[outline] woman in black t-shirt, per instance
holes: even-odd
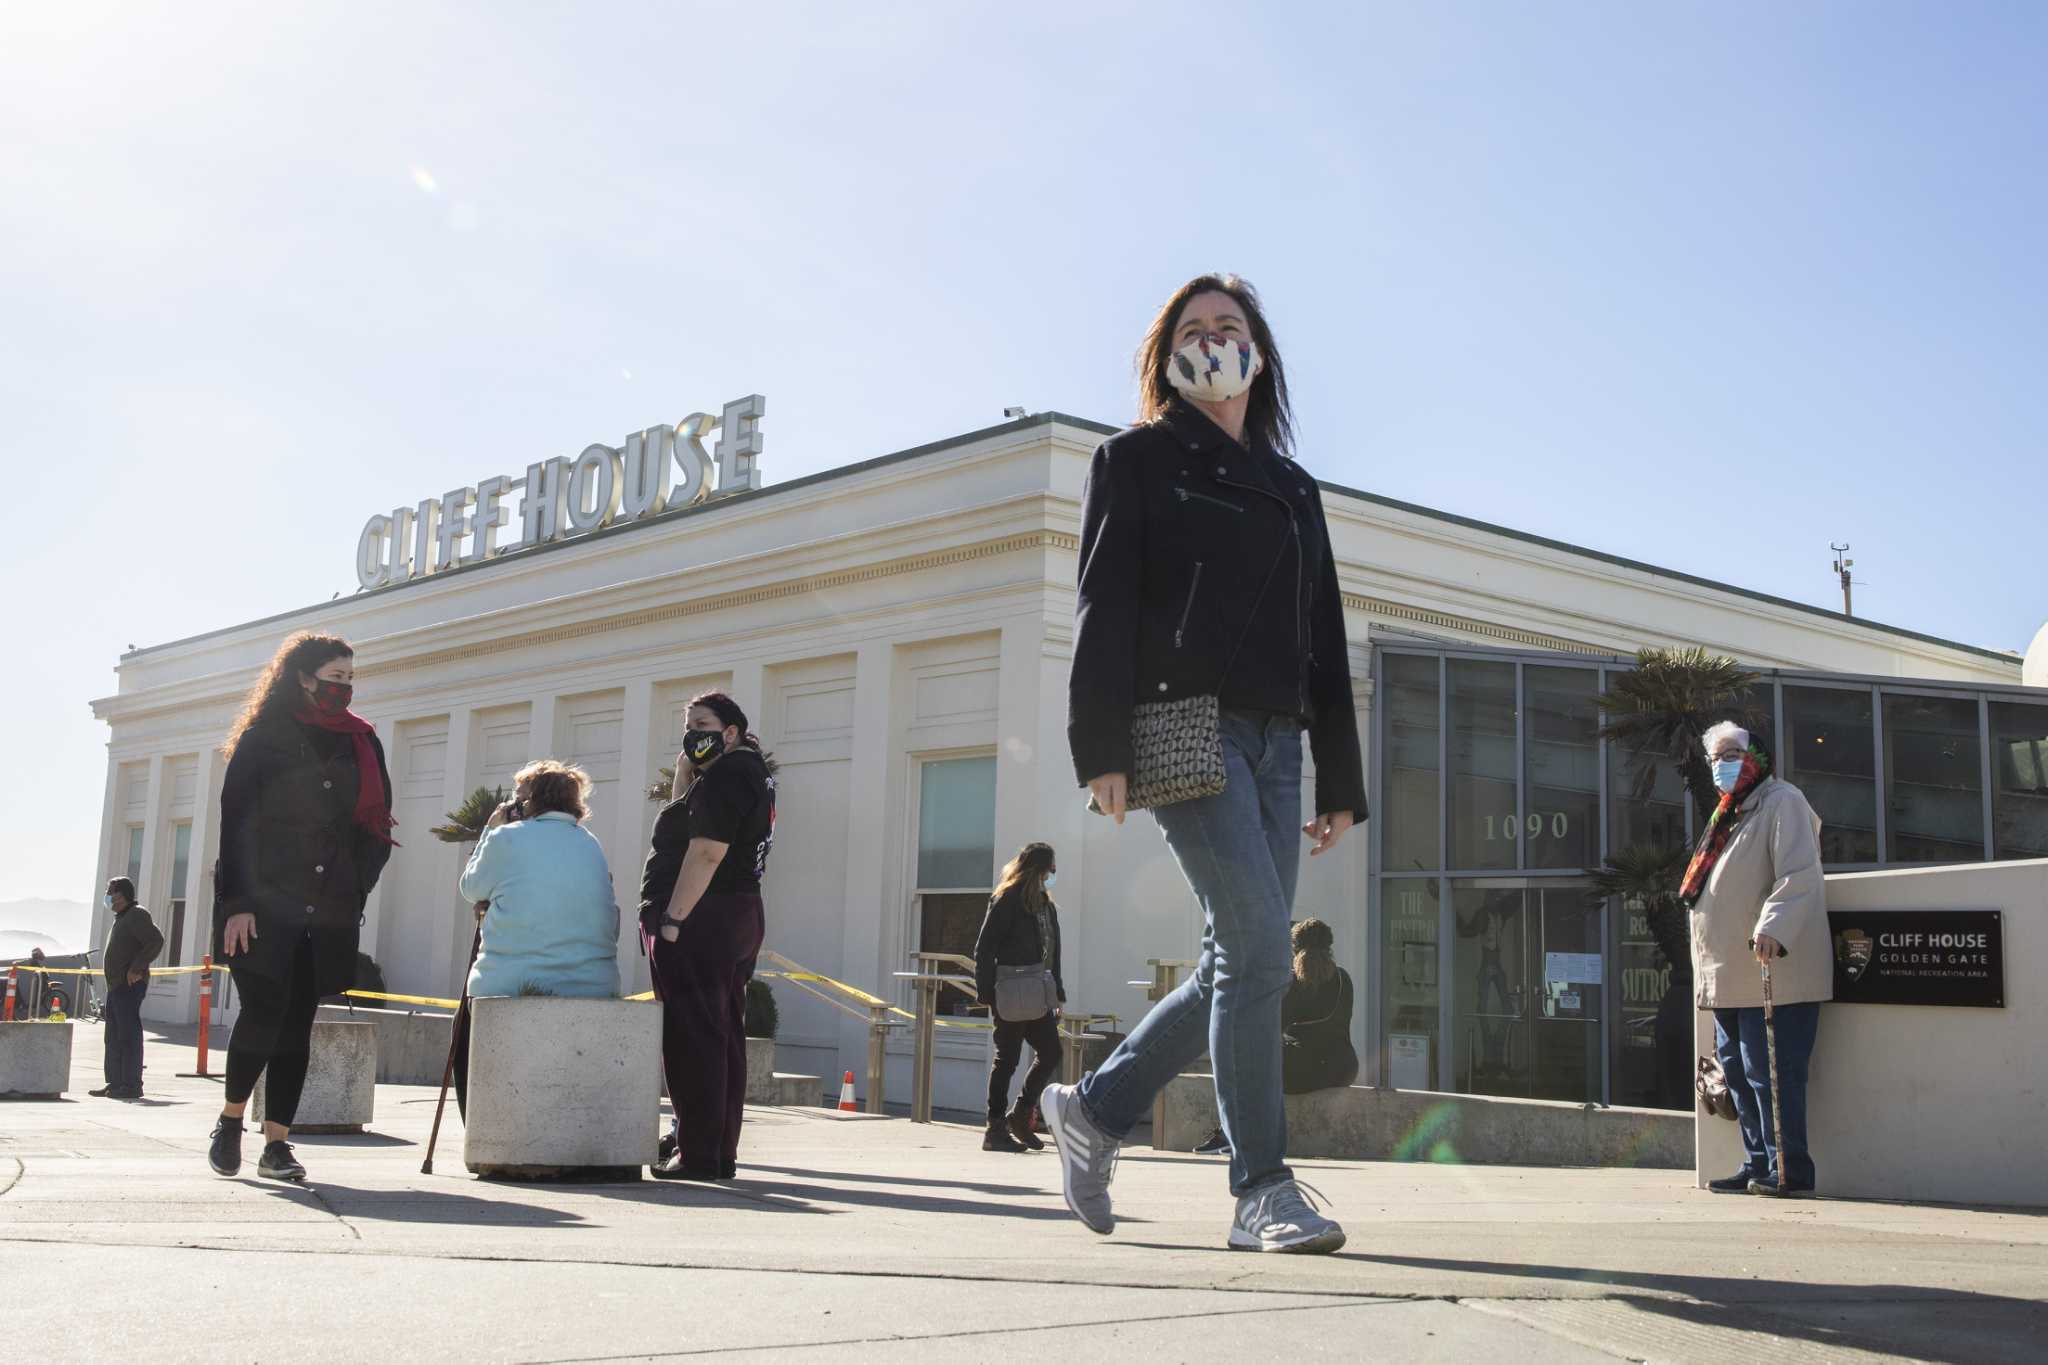
[[[677,1123],[652,1174],[661,1179],[728,1180],[734,1177],[746,1082],[744,999],[766,931],[760,891],[775,823],[775,778],[741,708],[723,692],[693,697],[688,709],[689,730],[676,768],[682,793],[658,815],[642,879],[641,920],[650,950],[654,987],[663,1007],[663,1064]]]

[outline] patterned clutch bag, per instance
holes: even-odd
[[[1226,775],[1219,731],[1219,700],[1216,694],[1204,694],[1173,701],[1138,704],[1132,715],[1133,769],[1127,791],[1126,810],[1137,811],[1218,794],[1226,789]],[[1100,808],[1091,795],[1088,809],[1099,814]]]

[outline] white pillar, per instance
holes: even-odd
[[[527,752],[528,761],[545,758],[554,757],[556,721],[556,695],[551,691],[534,696],[531,703]]]
[[[218,840],[218,788],[225,770],[216,744],[203,744],[196,755],[193,806],[187,871],[185,940],[181,947],[181,962],[196,966],[210,948],[214,883],[212,865]],[[188,974],[177,977],[178,1017],[185,1022],[196,1022],[197,976]]]
[[[110,914],[104,904],[105,880],[124,872],[126,822],[122,818],[121,761],[114,757],[110,745],[103,811],[101,849],[98,878],[87,901],[90,907],[88,950],[106,942]]]
[[[651,780],[653,680],[637,677],[624,683],[623,696],[617,810],[607,816],[613,823],[615,856],[612,867],[614,894],[621,915],[617,954],[622,992],[630,995],[649,988],[648,963],[639,946],[637,920],[640,875],[646,851],[647,821],[652,808],[646,793]]]
[[[885,852],[888,800],[876,798],[890,790],[886,777],[894,742],[892,693],[895,662],[893,645],[886,641],[862,642],[857,653],[850,769],[855,791],[868,793],[867,799],[853,799],[849,808],[841,964],[844,980],[864,990],[887,997],[890,984],[881,955],[887,914],[891,913]],[[862,1021],[842,1015],[840,1033],[841,1067],[865,1075],[867,1028]]]
[[[428,911],[445,916],[441,930],[431,938],[434,954],[429,981],[438,984],[443,995],[459,997],[475,921],[454,887],[471,845],[448,845],[456,857],[441,859],[446,875],[446,899],[433,902],[442,909]],[[470,752],[474,722],[473,708],[466,705],[450,708],[444,762],[444,809],[453,811],[463,802],[475,784],[471,774]]]
[[[743,660],[732,665],[726,691],[748,715],[757,733],[765,711],[764,682],[764,667],[759,660]]]
[[[150,909],[161,925],[161,912],[156,906],[158,888],[168,883],[159,875],[158,866],[163,824],[165,758],[162,753],[150,755],[147,778],[144,831],[135,901]]]

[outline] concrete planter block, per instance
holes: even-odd
[[[1683,1112],[1352,1086],[1286,1096],[1290,1158],[1447,1161],[1470,1164],[1643,1167],[1681,1170],[1693,1165],[1694,1117]],[[1188,1151],[1214,1131],[1217,1121],[1212,1076],[1188,1073],[1168,1085],[1163,1148]]]
[[[290,1126],[294,1133],[360,1133],[372,1121],[377,1063],[377,1032],[374,1024],[317,1018],[312,1031],[310,1065],[296,1115]],[[250,1118],[254,1124],[266,1120],[268,1068],[259,1078],[251,1098]]]
[[[776,1072],[773,1077],[772,1090],[775,1097],[767,1103],[782,1107],[827,1107],[822,1078],[811,1075]]]
[[[383,1084],[440,1086],[451,1042],[453,1015],[442,1013],[416,1013],[409,1010],[337,1006],[320,1006],[319,1019],[372,1024],[376,1032],[376,1082]]]
[[[749,1037],[746,1039],[747,1073],[745,1100],[751,1104],[771,1105],[779,1103],[775,1081],[775,1044],[773,1039]]]
[[[464,1157],[468,1169],[482,1176],[504,1178],[640,1179],[642,1168],[654,1163],[658,1131],[661,1007],[655,1002],[544,997],[490,997],[474,1000]]]
[[[14,1021],[0,1024],[0,1098],[50,1100],[60,1098],[68,1086],[71,1066],[74,1024],[67,1022],[56,1023]]]

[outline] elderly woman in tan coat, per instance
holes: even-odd
[[[1818,840],[1820,821],[1798,789],[1772,776],[1769,752],[1738,725],[1724,721],[1703,736],[1721,798],[1693,854],[1680,894],[1689,909],[1697,1007],[1714,1013],[1717,1050],[1737,1112],[1747,1160],[1743,1171],[1708,1182],[1714,1192],[1811,1197],[1816,1171],[1807,1146],[1807,1084],[1821,1004],[1832,998],[1833,964]],[[1773,1115],[1770,1059],[1766,1039],[1761,968],[1771,964],[1780,1114]]]

